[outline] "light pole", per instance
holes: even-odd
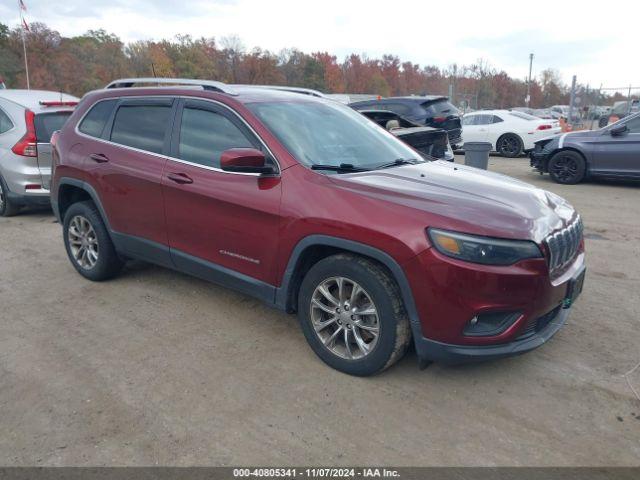
[[[529,58],[530,62],[529,69],[529,73],[527,85],[527,88],[526,105],[528,109],[530,106],[531,84],[532,68],[532,64],[534,56],[534,54],[530,52]]]

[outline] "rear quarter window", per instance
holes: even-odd
[[[11,130],[14,126],[11,120],[8,116],[4,111],[0,109],[0,134],[6,133],[7,131]]]
[[[92,106],[79,125],[78,130],[83,133],[90,136],[100,138],[109,119],[117,99],[101,101]]]
[[[54,132],[62,128],[71,114],[71,111],[58,111],[60,112],[43,113],[35,115],[34,121],[37,143],[49,143]]]

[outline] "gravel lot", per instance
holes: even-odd
[[[518,177],[567,197],[585,219],[589,269],[584,291],[564,329],[543,348],[523,356],[484,364],[454,367],[434,365],[420,372],[413,352],[395,367],[374,378],[360,379],[340,374],[321,363],[307,346],[295,319],[240,294],[164,269],[137,262],[116,280],[97,285],[81,278],[67,261],[60,231],[50,212],[33,212],[0,221],[0,465],[342,465],[369,464],[407,466],[443,465],[640,465],[640,398],[640,367],[624,376],[640,363],[640,185],[599,182],[563,187],[530,171],[527,158],[514,160],[492,157],[489,169]]]

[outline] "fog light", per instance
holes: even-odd
[[[522,316],[521,312],[490,312],[479,314],[470,319],[463,331],[463,334],[467,336],[493,336],[498,335],[503,332],[517,321]]]

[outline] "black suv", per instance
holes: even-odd
[[[364,101],[351,103],[351,107],[357,110],[389,110],[422,125],[443,129],[447,131],[452,149],[462,146],[462,131],[460,114],[457,108],[449,102],[448,97],[430,95],[424,96],[390,97],[377,100]]]

